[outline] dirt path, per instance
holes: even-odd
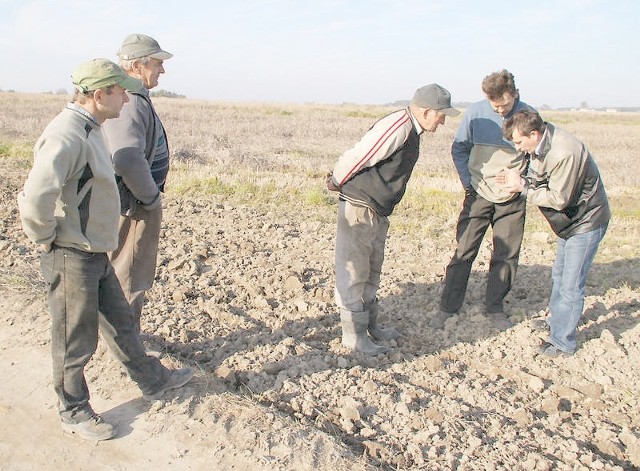
[[[142,399],[139,391],[122,373],[118,365],[101,346],[89,369],[88,378],[92,392],[92,406],[109,422],[117,425],[120,434],[112,440],[98,443],[87,442],[61,432],[51,381],[47,318],[42,315],[44,304],[28,295],[4,291],[1,298],[0,363],[5,374],[0,389],[0,469],[21,470],[67,469],[80,470],[147,470],[178,469],[199,470],[222,469],[313,469],[325,459],[317,459],[312,455],[325,452],[335,460],[341,470],[350,461],[358,462],[351,455],[347,461],[341,455],[347,450],[316,434],[298,430],[297,426],[272,416],[261,419],[263,427],[283,430],[277,443],[258,443],[258,433],[254,432],[257,415],[265,414],[249,402],[227,395],[223,386],[215,387],[208,383],[205,372],[200,371],[194,382],[175,395],[168,394],[162,401],[149,402]],[[318,448],[311,449],[307,439]]]

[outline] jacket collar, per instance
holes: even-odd
[[[423,130],[419,123],[415,117],[411,112],[410,108],[408,107],[407,106],[406,111],[411,119],[412,121],[413,126],[418,135],[421,135],[423,132]]]
[[[551,144],[555,128],[552,124],[545,122],[546,128],[541,140],[535,151],[535,155],[542,159],[544,158],[551,148]]]

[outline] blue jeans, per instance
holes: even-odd
[[[572,354],[576,349],[576,336],[577,326],[583,311],[586,281],[588,272],[597,251],[599,244],[608,229],[606,224],[592,231],[572,236],[567,239],[558,239],[557,256],[552,271],[553,285],[549,305],[551,315],[549,320],[550,328],[549,342],[564,352]]]

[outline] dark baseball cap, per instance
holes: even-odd
[[[411,103],[422,108],[426,108],[436,110],[441,112],[447,116],[456,116],[460,114],[460,111],[451,107],[451,94],[446,89],[436,83],[426,85],[416,90]]]

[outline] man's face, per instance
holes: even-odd
[[[508,93],[504,93],[502,97],[494,100],[488,99],[494,111],[503,117],[507,115],[513,108],[516,98],[512,94],[507,92]]]
[[[419,123],[424,130],[428,132],[435,132],[439,125],[445,124],[446,115],[439,111],[433,110],[429,110],[420,116]]]
[[[129,99],[124,88],[118,85],[114,85],[108,94],[106,90],[100,90],[96,91],[94,97],[96,101],[96,105],[99,115],[96,117],[103,121],[107,119],[117,118],[124,104],[129,101]]]
[[[516,128],[514,128],[512,136],[512,140],[517,151],[520,152],[525,152],[530,154],[534,153],[540,141],[541,137],[540,132],[534,131],[529,134],[523,134]]]
[[[158,84],[159,75],[164,73],[165,71],[163,67],[163,61],[155,58],[150,58],[148,62],[144,64],[139,64],[139,70],[138,68],[139,77],[143,82],[144,88],[151,89],[157,86]]]

